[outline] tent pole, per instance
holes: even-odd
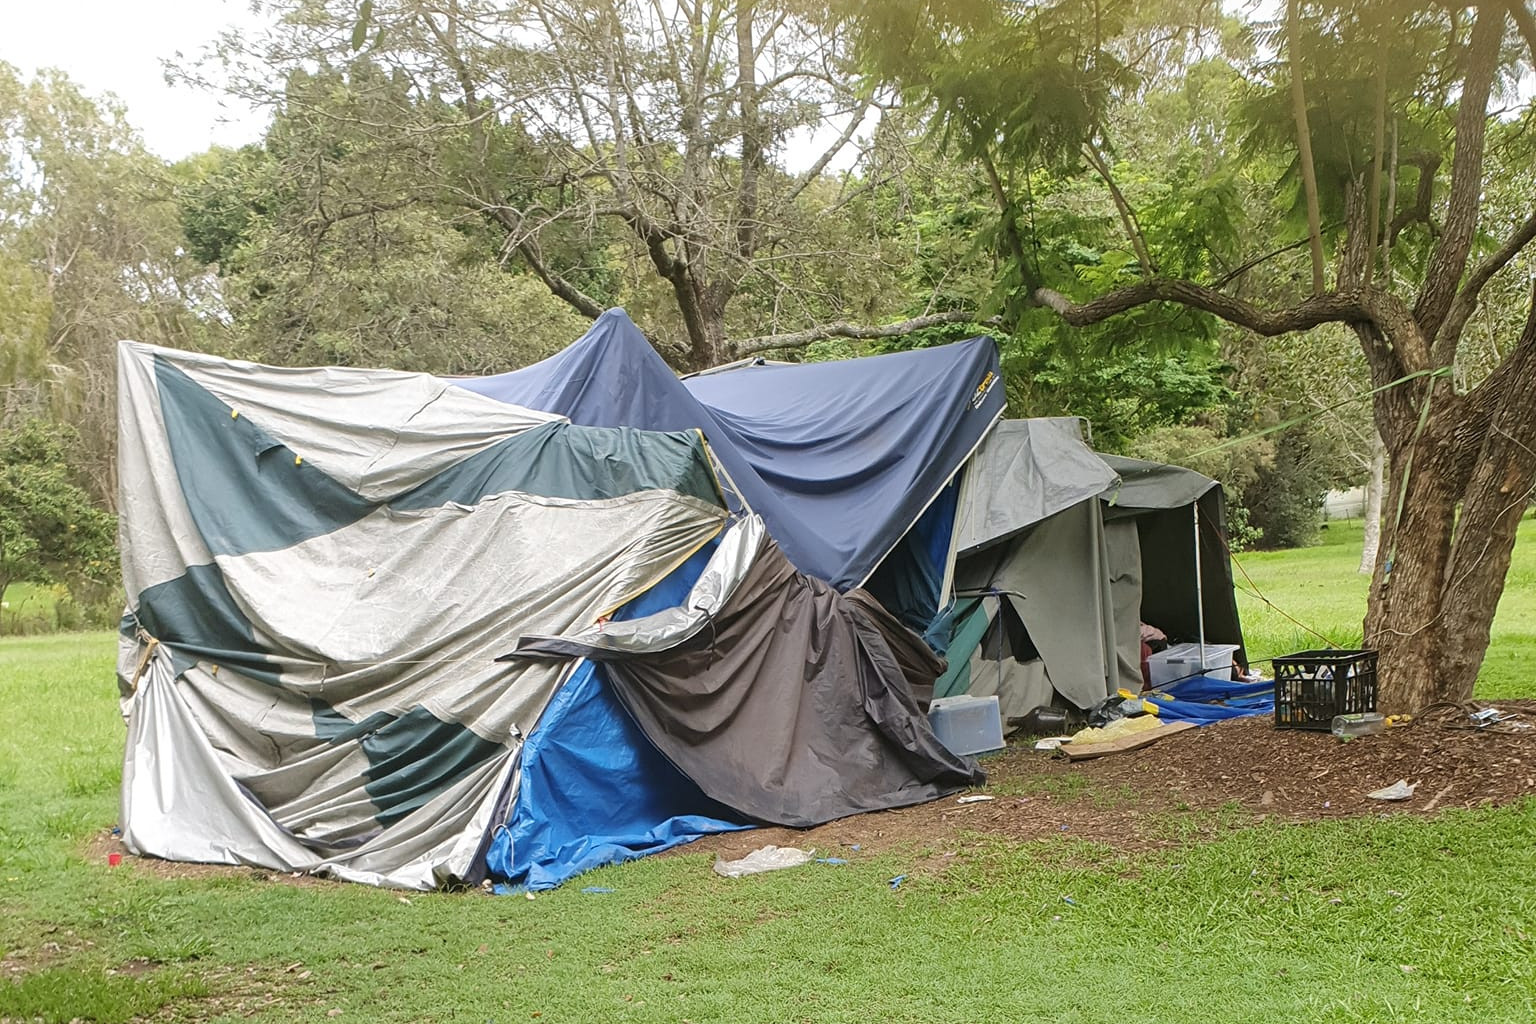
[[[1200,521],[1199,498],[1192,503],[1194,535],[1194,562],[1196,582],[1199,651],[1201,674],[1204,675],[1205,666],[1204,662],[1206,642],[1203,599],[1203,580],[1200,544]]]

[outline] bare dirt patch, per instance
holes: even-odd
[[[333,886],[345,884],[331,879],[304,873],[291,873],[258,868],[185,862],[168,861],[153,857],[140,857],[129,852],[114,829],[101,829],[86,842],[81,852],[86,861],[109,865],[114,854],[122,857],[118,870],[140,872],[169,880],[194,880],[245,876],[257,881],[269,881],[306,887],[319,886]]]
[[[980,833],[1024,841],[1065,835],[1128,850],[1166,847],[1241,824],[1263,820],[1306,821],[1395,813],[1432,814],[1448,808],[1505,805],[1536,794],[1536,728],[1480,730],[1465,727],[1463,712],[1441,719],[1427,719],[1374,736],[1342,741],[1327,733],[1275,729],[1269,718],[1226,721],[1169,737],[1147,748],[1074,764],[1021,743],[984,760],[989,783],[977,792],[995,797],[989,802],[959,804],[957,796],[911,808],[861,815],[805,831],[774,828],[709,837],[682,849],[712,851],[731,859],[764,845],[814,847],[827,854],[856,846],[875,853],[895,848],[952,850],[963,833]],[[1418,784],[1412,799],[1384,803],[1365,795],[1400,780]],[[1500,701],[1497,706],[1536,724],[1536,701]]]

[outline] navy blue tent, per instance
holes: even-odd
[[[901,545],[900,557],[875,589],[890,603],[914,609],[905,617],[920,628],[932,614],[949,549],[956,474],[1002,413],[1004,398],[995,343],[985,337],[932,348],[845,361],[788,365],[747,365],[679,380],[622,310],[604,312],[583,337],[556,356],[518,371],[455,383],[489,397],[566,417],[581,425],[701,430],[726,477],[724,488],[764,519],[772,536],[797,568],[845,590],[868,582],[884,559]]]

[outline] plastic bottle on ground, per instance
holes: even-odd
[[[1345,738],[1373,735],[1383,732],[1386,728],[1385,716],[1377,712],[1336,715],[1332,721],[1331,731],[1336,737]]]

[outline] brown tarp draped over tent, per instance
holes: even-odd
[[[761,535],[740,547],[739,566],[727,581],[707,569],[686,606],[702,610],[681,627],[675,614],[614,624],[569,637],[524,638],[517,656],[583,656],[608,663],[613,688],[651,741],[711,798],[760,823],[806,828],[855,813],[918,804],[985,780],[974,760],[949,753],[933,736],[902,668],[922,672],[917,685],[929,685],[943,665],[935,657],[915,658],[921,642],[904,643],[899,655],[882,631],[904,629],[883,613],[874,616],[865,601],[847,598],[828,585],[797,572],[772,541]]]

